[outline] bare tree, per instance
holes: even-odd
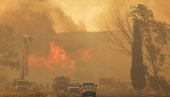
[[[112,43],[118,47],[119,47],[118,51],[122,54],[124,54],[130,56],[131,56],[132,50],[131,52],[131,48],[133,39],[132,33],[133,35],[132,28],[132,24],[130,23],[128,14],[126,14],[125,19],[125,21],[123,18],[118,8],[115,8],[115,14],[112,14],[113,19],[114,17],[114,21],[113,21],[115,26],[118,30],[113,31],[111,28],[113,27],[110,27],[106,22],[106,25],[109,30],[109,32],[105,32],[105,33],[107,37]],[[119,33],[116,33],[117,32]]]

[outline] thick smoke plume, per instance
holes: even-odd
[[[0,18],[1,24],[6,24],[11,25],[15,28],[17,32],[28,33],[44,33],[42,32],[50,33],[51,30],[53,30],[56,32],[77,32],[84,31],[86,30],[83,24],[75,24],[71,17],[67,16],[67,14],[65,14],[58,4],[54,2],[55,0],[13,0],[0,0]]]

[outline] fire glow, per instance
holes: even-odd
[[[60,65],[58,66],[62,69],[65,69],[74,70],[75,68],[76,61],[70,58],[69,57],[65,50],[60,46],[59,46],[54,42],[50,42],[50,49],[48,57],[42,57],[34,55],[35,54],[30,55],[28,60],[29,64],[34,66],[41,65],[45,66],[45,67],[50,69],[55,65]]]
[[[91,60],[93,56],[93,53],[91,52],[93,52],[91,48],[87,48],[83,50],[81,54],[81,59],[84,60]]]

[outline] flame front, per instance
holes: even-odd
[[[60,46],[59,46],[54,42],[50,42],[50,49],[48,57],[43,57],[37,56],[33,54],[29,56],[29,64],[34,66],[41,65],[45,66],[47,68],[51,69],[53,66],[58,65],[59,65],[61,69],[65,69],[74,70],[75,68],[76,61],[70,58],[69,57],[65,50]]]

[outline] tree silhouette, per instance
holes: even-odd
[[[166,62],[165,60],[166,54],[163,50],[163,47],[168,43],[170,36],[170,29],[168,24],[164,22],[158,21],[154,19],[153,12],[150,10],[144,5],[138,4],[140,5],[132,7],[133,10],[129,13],[133,16],[137,16],[138,18],[139,25],[141,32],[142,30],[143,36],[143,40],[145,52],[145,58],[149,61],[145,61],[145,64],[148,64],[148,72],[152,73],[152,74],[154,77],[156,84],[156,89],[158,93],[160,88],[159,81],[159,72],[165,69],[167,69],[168,65],[168,64],[164,63]]]
[[[134,41],[132,43],[132,60],[131,75],[132,85],[135,89],[137,92],[141,92],[142,89],[144,89],[146,84],[145,79],[145,74],[143,62],[142,47],[142,34],[139,28],[138,22],[137,19],[138,18],[134,19],[133,33],[133,37]]]
[[[160,72],[164,71],[167,69],[169,69],[169,62],[166,61],[168,61],[167,58],[169,58],[169,55],[163,50],[165,46],[166,46],[170,39],[170,26],[165,22],[159,21],[155,19],[152,11],[147,8],[148,7],[142,4],[138,4],[137,6],[131,6],[131,8],[130,12],[128,12],[125,18],[126,19],[122,18],[122,16],[119,10],[117,9],[116,8],[116,13],[114,17],[114,22],[116,25],[118,32],[119,33],[115,34],[115,31],[112,31],[110,26],[107,25],[107,26],[110,31],[109,33],[106,33],[107,37],[113,44],[118,46],[121,53],[128,55],[132,55],[132,50],[131,50],[134,39],[133,38],[132,23],[131,19],[132,21],[136,16],[137,18],[139,28],[142,33],[143,37],[143,52],[142,52],[144,56],[143,60],[146,68],[146,74],[148,77],[149,79],[149,76],[153,76],[157,81],[157,91],[159,91],[159,76]]]

